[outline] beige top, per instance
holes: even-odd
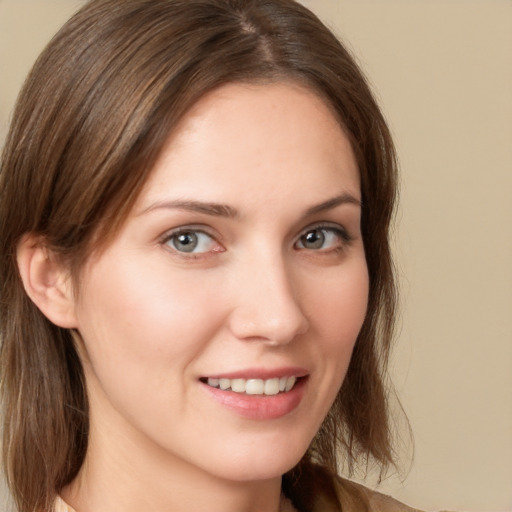
[[[364,486],[342,478],[337,478],[335,481],[336,492],[343,512],[421,512],[419,509],[413,508],[399,502],[391,497],[369,489]],[[314,512],[334,512],[331,507],[326,507],[322,504],[323,496],[319,496],[315,503]]]
[[[77,512],[72,507],[65,503],[63,499],[59,497],[55,501],[54,508],[54,512]],[[296,510],[288,499],[282,497],[280,507],[280,512],[296,512]]]
[[[392,498],[345,479],[340,478],[336,480],[336,492],[343,512],[422,512],[417,509],[412,508],[399,502]],[[335,512],[331,504],[327,502],[325,497],[320,494],[315,501],[314,512]],[[59,497],[55,500],[54,512],[76,512],[73,508],[68,505]],[[280,512],[297,512],[289,500],[284,497],[281,502]]]
[[[68,505],[59,497],[57,497],[54,504],[54,512],[76,512],[73,508]]]

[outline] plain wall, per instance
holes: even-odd
[[[402,317],[393,366],[394,380],[415,434],[415,456],[410,472],[401,478],[394,476],[382,483],[381,489],[418,508],[481,511],[512,511],[512,0],[304,0],[352,49],[373,84],[394,133],[401,161],[402,179],[400,208],[397,221],[396,252],[402,290]],[[82,2],[75,0],[0,0],[0,146],[16,94],[36,55],[59,26]]]

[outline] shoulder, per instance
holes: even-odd
[[[340,503],[344,512],[422,512],[418,509],[410,507],[400,502],[389,496],[370,489],[360,484],[338,477],[334,477],[334,486]]]

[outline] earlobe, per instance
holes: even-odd
[[[25,235],[18,244],[17,251],[17,263],[26,293],[39,309],[52,323],[64,328],[76,328],[75,303],[71,277],[68,269],[53,252],[48,249],[41,238],[33,235]]]

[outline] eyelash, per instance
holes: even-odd
[[[333,252],[341,252],[348,246],[349,246],[354,239],[344,228],[338,225],[324,224],[319,224],[317,225],[310,226],[304,230],[302,232],[299,236],[297,242],[293,245],[297,245],[306,236],[311,233],[324,231],[332,233],[341,241],[340,244],[335,247],[326,249],[310,249],[311,251],[326,254]],[[297,250],[309,250],[305,247],[301,248],[297,248]]]
[[[216,253],[220,253],[225,251],[221,244],[217,241],[216,237],[199,226],[184,226],[166,233],[160,239],[161,244],[168,247],[175,255],[185,259],[197,259],[204,258]],[[343,251],[354,239],[345,229],[338,225],[325,224],[311,225],[302,231],[294,244],[294,248],[299,251],[309,251],[322,254],[330,254],[332,251],[338,253]],[[174,240],[181,235],[192,235],[196,236],[204,235],[210,238],[212,244],[216,245],[219,249],[197,252],[192,252],[195,248],[191,252],[181,251],[169,244]],[[306,247],[296,247],[309,234],[315,232],[323,232],[321,231],[333,233],[341,242],[333,248],[326,248],[310,249]]]
[[[203,228],[196,226],[184,226],[186,227],[181,227],[164,234],[160,241],[161,245],[166,245],[174,254],[182,258],[189,259],[197,259],[206,257],[214,253],[219,253],[225,250],[219,242],[217,241],[215,236],[208,232]],[[171,246],[171,242],[179,237],[181,235],[204,235],[210,238],[212,244],[216,245],[219,249],[199,252],[193,252],[181,251],[176,248]]]

